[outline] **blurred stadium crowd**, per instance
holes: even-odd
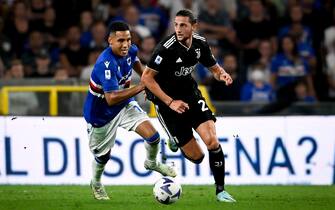
[[[333,0],[109,0],[0,0],[0,81],[27,78],[48,78],[58,80],[73,78],[88,80],[97,56],[108,44],[106,40],[107,25],[114,20],[125,20],[132,28],[132,41],[140,48],[139,57],[144,64],[148,61],[155,46],[166,35],[173,32],[173,15],[181,8],[191,9],[198,17],[198,33],[206,37],[218,61],[234,79],[233,85],[228,87],[223,83],[217,82],[203,66],[199,65],[194,73],[196,80],[207,87],[212,101],[250,101],[270,103],[278,102],[282,105],[295,101],[314,103],[318,101],[334,101],[335,97],[335,12]],[[274,111],[275,105],[263,113]]]

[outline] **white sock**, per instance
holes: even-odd
[[[144,140],[144,144],[146,151],[146,160],[153,161],[151,162],[156,162],[156,157],[158,153],[159,147],[159,143],[157,144],[149,144],[145,141]]]
[[[105,164],[101,164],[97,162],[95,161],[97,160],[93,160],[92,165],[92,181],[96,184],[100,184],[101,182],[101,177],[104,170]]]

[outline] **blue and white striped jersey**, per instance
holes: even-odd
[[[97,60],[91,75],[89,86],[89,89],[84,106],[84,117],[87,122],[91,124],[95,127],[102,127],[110,121],[119,113],[122,108],[126,106],[129,102],[134,100],[134,98],[130,98],[118,104],[111,106],[107,104],[104,93],[129,88],[131,80],[132,71],[134,63],[139,60],[137,56],[138,49],[135,45],[131,45],[127,56],[123,57],[118,56],[113,54],[111,47],[106,48],[100,55]]]

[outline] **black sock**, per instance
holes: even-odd
[[[223,153],[220,144],[218,148],[213,150],[209,150],[209,159],[210,167],[212,171],[214,178],[216,186],[216,195],[224,190],[225,166],[225,162]]]

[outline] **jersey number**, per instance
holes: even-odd
[[[206,104],[204,100],[200,100],[199,99],[198,104],[201,104],[201,111],[203,112],[209,109],[208,108],[207,106],[206,108]]]

